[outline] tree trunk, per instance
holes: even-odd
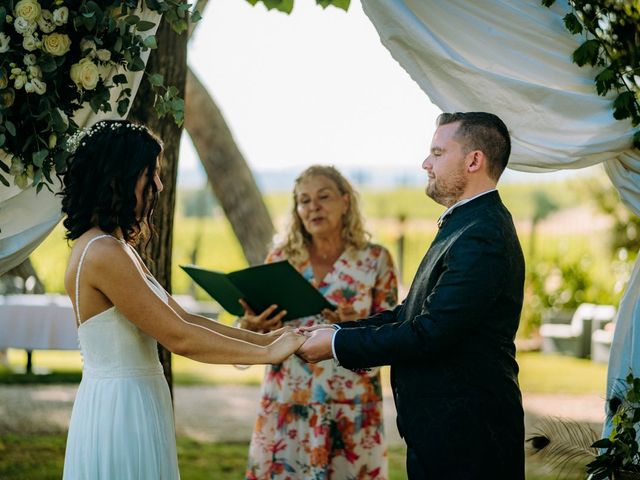
[[[158,118],[153,106],[154,94],[148,81],[143,79],[129,114],[130,119],[145,124],[162,138],[164,146],[161,174],[161,178],[164,188],[161,194],[153,217],[156,233],[147,246],[138,245],[140,252],[151,272],[167,291],[171,291],[172,239],[179,151],[182,128],[175,124],[172,117]],[[187,53],[186,48],[188,38],[187,34],[177,35],[163,18],[156,34],[158,49],[152,51],[147,66],[147,72],[158,72],[164,75],[165,85],[174,85],[179,91],[179,95],[184,98]],[[173,388],[171,365],[171,353],[159,344],[159,357],[164,369],[166,379],[173,395]]]
[[[262,263],[265,258],[274,233],[272,221],[252,173],[238,148],[222,115],[209,93],[190,68],[187,75],[185,103],[185,125],[207,174],[208,179],[218,200],[231,224],[243,250],[245,256],[251,265]]]

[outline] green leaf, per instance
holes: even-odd
[[[0,182],[4,184],[6,187],[10,187],[10,184],[6,178],[2,175],[0,175]]]
[[[2,133],[1,135],[0,133],[0,147],[1,147],[5,144],[6,140],[6,135]],[[4,165],[4,162],[0,161],[0,164]]]
[[[611,66],[601,71],[595,78],[596,83],[597,91],[599,95],[604,95],[614,86],[616,79],[616,72]]]
[[[202,13],[198,10],[194,10],[190,18],[190,20],[192,23],[196,23],[200,21],[202,18]]]
[[[127,79],[126,75],[122,74],[118,74],[114,76],[113,75],[112,81],[114,85],[126,84],[127,83]]]
[[[600,48],[600,44],[598,40],[592,39],[586,41],[573,52],[573,60],[578,66],[582,66],[586,64],[593,66],[597,64],[599,56]]]
[[[633,137],[633,143],[634,147],[640,149],[640,131],[639,131],[635,133]]]
[[[118,102],[117,110],[118,114],[122,117],[124,117],[127,112],[130,102],[130,98],[126,98]]]
[[[136,30],[140,32],[142,32],[150,30],[154,28],[155,28],[156,24],[152,22],[146,21],[141,21],[136,24]]]
[[[548,7],[552,6],[555,2],[555,0],[542,0],[541,4],[546,7]]]
[[[607,448],[611,445],[611,441],[608,439],[599,439],[591,445],[591,447],[596,448]]]
[[[137,57],[133,59],[133,61],[128,66],[128,70],[135,72],[136,71],[143,71],[145,68],[145,64],[140,57]]]
[[[48,73],[54,72],[57,68],[57,64],[55,60],[52,56],[48,55],[43,55],[40,60],[39,65],[41,68],[43,72]]]
[[[125,22],[129,25],[135,25],[140,22],[140,18],[138,16],[134,15],[130,15],[125,18]]]
[[[568,13],[564,18],[564,23],[567,29],[573,34],[579,34],[583,32],[583,27],[578,18],[574,13]]]
[[[155,36],[153,35],[149,35],[144,39],[143,43],[147,48],[152,49],[156,49],[157,47],[157,41]]]
[[[155,73],[149,76],[149,80],[152,86],[159,87],[164,85],[164,79],[163,75]]]
[[[120,52],[122,49],[123,42],[121,36],[118,36],[114,44],[113,49],[116,52]]]
[[[46,159],[49,154],[49,152],[47,149],[43,149],[33,153],[32,156],[32,161],[33,163],[36,167],[41,168],[45,159]]]
[[[14,124],[10,121],[8,119],[5,123],[5,127],[11,136],[15,137],[16,135],[16,128]]]

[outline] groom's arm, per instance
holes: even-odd
[[[401,303],[392,309],[383,311],[364,319],[342,322],[338,323],[339,328],[346,328],[344,329],[360,327],[375,327],[390,323],[394,323],[399,321],[402,305]]]
[[[427,298],[422,299],[421,314],[398,322],[358,327],[358,325],[336,331],[333,341],[336,357],[342,366],[355,369],[391,364],[397,362],[421,360],[438,353],[455,347],[455,343],[477,326],[477,322],[490,317],[490,310],[509,278],[509,268],[503,241],[495,234],[487,234],[486,229],[468,231],[454,243],[444,259],[443,272]]]

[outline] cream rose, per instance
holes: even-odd
[[[35,22],[30,22],[23,17],[17,17],[14,23],[14,28],[16,32],[24,36],[28,35],[32,35],[35,31],[37,26]]]
[[[43,36],[43,49],[47,52],[55,56],[62,56],[68,52],[70,47],[71,42],[69,37],[65,34],[55,33]]]
[[[83,39],[80,43],[80,49],[81,53],[85,55],[89,58],[94,58],[96,54],[96,45],[94,41],[87,39]]]
[[[54,10],[53,15],[53,20],[56,25],[61,26],[67,23],[69,14],[68,8],[64,6]]]
[[[109,61],[111,58],[111,53],[109,50],[105,49],[100,49],[96,51],[96,54],[99,60],[105,62]]]
[[[8,51],[9,50],[10,42],[10,37],[3,32],[0,32],[0,53],[4,53]]]
[[[45,9],[46,10],[42,10],[41,14],[37,21],[38,26],[43,33],[50,33],[54,31],[56,27],[53,20],[53,15],[50,11]]]
[[[28,35],[23,38],[23,48],[27,51],[33,51],[39,48],[39,43],[37,39],[33,36],[32,35]]]
[[[39,17],[41,13],[41,7],[39,3],[35,0],[20,0],[15,6],[14,12],[17,17],[21,17],[25,19],[29,22],[35,22]]]
[[[84,58],[78,63],[71,66],[70,73],[71,78],[78,87],[87,90],[93,90],[96,86],[99,80],[99,71],[97,65],[87,58]]]

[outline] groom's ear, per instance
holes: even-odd
[[[487,168],[487,159],[484,153],[480,150],[473,150],[467,154],[467,169],[469,173],[474,173]]]

